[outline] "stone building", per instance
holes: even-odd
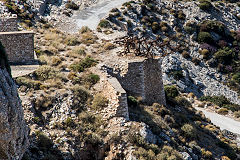
[[[150,105],[156,102],[157,103],[164,105],[166,105],[166,102],[164,88],[162,78],[161,64],[161,60],[159,59],[144,59],[146,60],[141,60],[129,62],[127,67],[127,71],[126,73],[122,73],[120,72],[116,73],[112,72],[114,70],[108,69],[108,73],[114,77],[116,77],[119,82],[124,90],[129,94],[127,95],[132,95],[137,97],[141,97],[143,102],[144,102]]]
[[[24,63],[24,64],[28,63],[32,63],[34,60],[34,32],[30,31],[18,31],[17,21],[17,17],[15,15],[9,16],[1,16],[0,14],[0,40],[5,48],[8,58],[9,62],[12,63]]]
[[[162,105],[166,105],[166,101],[163,83],[162,77],[161,64],[161,59],[140,59],[125,63],[128,65],[124,65],[123,64],[124,68],[114,68],[104,65],[100,67],[107,72],[107,76],[102,76],[100,85],[102,84],[100,88],[103,94],[109,101],[108,107],[104,108],[102,112],[104,116],[103,117],[107,119],[111,119],[113,117],[121,117],[127,120],[129,119],[128,106],[127,97],[130,95],[137,97],[141,97],[142,101],[150,105],[154,103],[158,103]]]

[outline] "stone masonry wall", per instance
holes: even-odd
[[[26,31],[22,31],[20,32],[0,32],[0,40],[5,48],[8,56],[9,62],[16,63],[28,63],[32,61],[34,61],[34,38],[33,40],[34,33],[32,32]]]
[[[11,32],[18,31],[17,20],[17,18],[15,17],[0,17],[0,32]]]
[[[155,102],[166,105],[166,102],[164,88],[162,78],[161,61],[158,59],[147,59],[143,62],[144,80],[144,92],[145,96],[143,100],[148,103],[151,104]]]
[[[112,73],[108,73],[110,74],[118,79],[122,87],[126,90],[128,94],[139,97],[141,97],[143,101],[144,102],[151,105],[151,104],[156,102],[160,104],[166,105],[165,95],[162,78],[161,63],[162,62],[158,59],[148,59],[144,60],[133,62],[128,63],[128,72],[123,75],[121,75],[121,73],[116,74]]]
[[[104,118],[109,119],[113,118],[114,117],[123,117],[127,120],[129,120],[129,116],[127,100],[127,95],[125,91],[120,84],[116,78],[112,77],[111,78],[107,78],[104,80],[103,81],[103,87],[102,92],[105,97],[109,99],[108,107],[104,108],[104,110],[102,111],[104,114]]]

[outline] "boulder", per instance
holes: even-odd
[[[28,136],[28,128],[25,123],[22,105],[21,106],[21,101],[18,95],[17,88],[13,80],[4,66],[1,66],[0,71],[0,159],[6,159],[17,160],[22,158],[22,157],[29,145]]]

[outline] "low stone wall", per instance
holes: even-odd
[[[20,32],[0,32],[0,40],[5,48],[8,58],[9,62],[14,63],[29,63],[33,61],[34,61],[34,33],[32,32],[26,31],[22,31]]]
[[[127,99],[127,95],[125,91],[120,84],[116,78],[112,77],[110,78],[106,78],[106,79],[102,81],[103,85],[103,92],[102,92],[105,97],[108,98],[109,102],[108,107],[107,107],[101,112],[105,113],[104,116],[104,118],[109,119],[115,117],[123,117],[127,120],[129,120],[129,116]]]
[[[18,31],[17,22],[17,18],[15,17],[0,17],[0,32],[11,32]]]

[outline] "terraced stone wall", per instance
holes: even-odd
[[[129,118],[128,106],[127,99],[127,95],[125,91],[122,87],[118,81],[115,77],[111,77],[104,80],[103,81],[103,87],[102,92],[103,90],[103,95],[109,100],[108,107],[107,107],[102,111],[104,114],[104,118],[109,119],[113,118],[114,117],[123,117],[128,120]]]

